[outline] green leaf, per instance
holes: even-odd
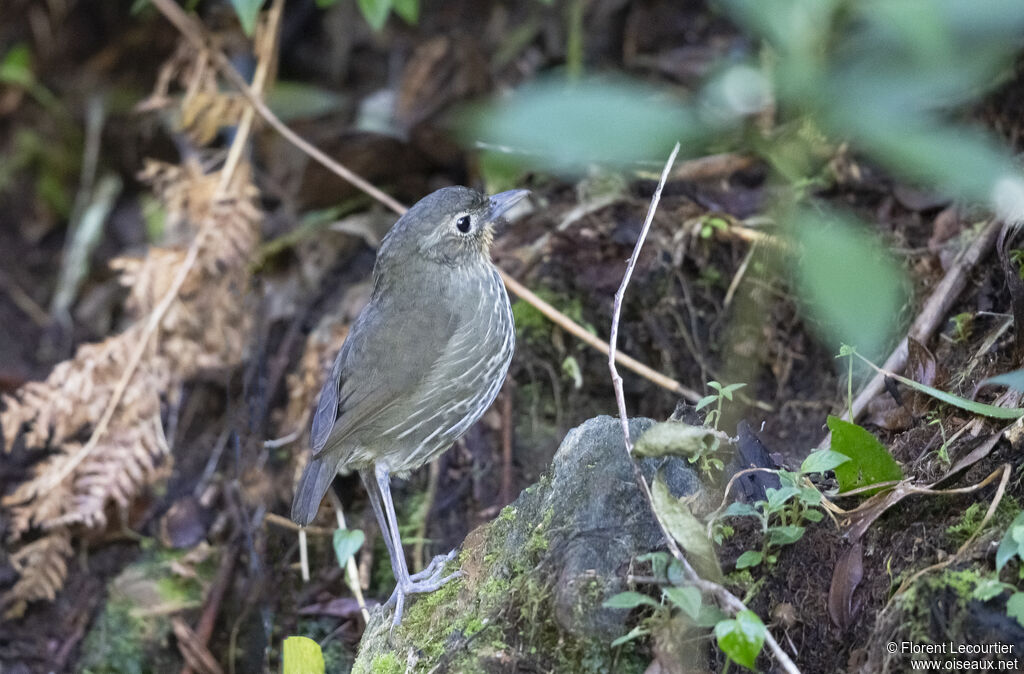
[[[282,674],[325,674],[325,665],[321,648],[317,642],[304,636],[292,636],[284,639],[282,653]]]
[[[859,354],[856,355],[866,361],[874,369],[881,372],[907,386],[943,402],[980,415],[994,418],[1012,420],[1024,417],[1024,408],[1007,408],[981,403],[957,396],[918,382],[898,374],[882,370]]]
[[[743,610],[736,614],[735,618],[731,620],[724,620],[716,624],[714,631],[719,647],[729,658],[741,665],[750,669],[754,669],[756,659],[763,645],[766,632],[765,626],[761,620],[753,611]]]
[[[770,544],[775,545],[787,545],[797,542],[805,534],[805,528],[797,525],[787,525],[783,526],[774,526],[769,528],[768,533],[768,539]]]
[[[668,552],[661,551],[646,553],[637,557],[637,561],[642,562],[650,562],[652,569],[652,574],[655,578],[662,579],[667,579],[667,570],[671,558]]]
[[[699,617],[702,603],[701,593],[698,589],[692,586],[684,587],[667,587],[663,588],[663,592],[668,599],[676,606],[689,616],[695,620]]]
[[[746,568],[755,567],[761,564],[763,560],[763,554],[761,551],[749,550],[743,553],[737,558],[735,566],[737,570]]]
[[[358,5],[362,14],[369,25],[376,31],[380,31],[385,24],[390,11],[392,7],[392,0],[358,0]]]
[[[732,502],[723,513],[723,516],[747,516],[760,517],[761,513],[751,505],[743,502]]]
[[[824,517],[824,515],[821,511],[813,509],[809,509],[804,511],[802,515],[804,518],[811,522],[817,522],[821,521]]]
[[[1010,525],[999,546],[996,553],[996,564],[997,572],[1000,572],[1007,563],[1016,555],[1020,555],[1022,545],[1015,539],[1024,538],[1024,512],[1021,512],[1013,521]]]
[[[713,394],[705,396],[698,401],[694,409],[698,411],[701,409],[717,401],[720,394]]]
[[[977,585],[971,593],[971,597],[980,601],[985,602],[1001,594],[1006,589],[1007,585],[999,581],[998,578],[983,578]]]
[[[722,581],[722,575],[714,549],[704,531],[704,526],[693,516],[685,503],[672,495],[663,479],[658,474],[651,485],[654,510],[669,532],[686,553],[688,561],[701,578],[718,582]]]
[[[612,596],[603,602],[603,606],[607,608],[630,609],[645,605],[656,607],[660,606],[659,602],[649,596],[633,591],[625,591]]]
[[[244,32],[247,37],[252,37],[258,15],[263,4],[263,0],[231,0],[231,3],[238,17]]]
[[[1008,599],[1006,605],[1006,612],[1007,616],[1016,619],[1021,626],[1024,626],[1024,592],[1014,592]]]
[[[806,474],[817,473],[822,473],[832,470],[837,466],[850,460],[850,458],[838,452],[825,448],[813,452],[806,457],[802,463],[800,469],[800,473]]]
[[[832,212],[816,212],[801,210],[792,215],[790,230],[802,249],[795,269],[801,296],[816,320],[812,325],[830,343],[854,343],[861,352],[878,356],[890,346],[899,325],[892,317],[898,315],[907,298],[904,289],[907,285],[903,272],[875,237],[869,234],[869,227],[848,215]]]
[[[728,615],[723,612],[717,605],[703,605],[699,615],[695,622],[698,627],[707,628],[712,628],[720,622],[724,620],[728,619]]]
[[[533,165],[556,171],[576,171],[596,162],[619,163],[643,160],[663,160],[676,140],[691,147],[705,142],[706,138],[693,112],[662,90],[626,80],[598,79],[571,82],[550,78],[524,85],[514,95],[474,109],[460,123],[463,138],[469,145],[479,141],[514,148],[528,158]]]
[[[638,625],[636,626],[627,634],[617,638],[611,643],[611,647],[614,648],[640,637],[649,634],[648,630]]]
[[[393,0],[393,11],[409,25],[417,25],[420,11],[420,0]]]
[[[789,486],[783,486],[779,488],[769,487],[765,489],[765,494],[767,501],[767,506],[768,510],[773,512],[779,510],[788,501],[793,497],[799,495],[801,490],[795,487]]]
[[[859,426],[830,415],[827,424],[832,433],[831,446],[832,450],[849,457],[850,461],[837,465],[834,470],[840,487],[840,493],[861,487],[878,483],[903,479],[902,469],[889,452],[871,433]]]
[[[821,503],[822,497],[821,493],[816,489],[812,487],[801,487],[799,497],[800,500],[804,505],[812,507],[819,505]]]
[[[336,529],[333,535],[333,545],[338,561],[340,567],[345,567],[351,557],[357,552],[364,542],[364,533],[360,530]]]
[[[1003,385],[1018,391],[1024,391],[1024,369],[1020,369],[1009,372],[982,380],[981,385]]]
[[[27,88],[32,86],[35,82],[35,76],[32,70],[32,59],[28,46],[23,43],[18,43],[9,49],[0,62],[0,83],[11,84]]]
[[[325,9],[329,8],[337,4],[341,0],[316,0],[316,4],[318,8]]]
[[[634,449],[634,453],[639,456],[652,456],[677,455],[686,457],[699,456],[706,452],[715,437],[714,430],[701,426],[692,426],[688,424],[677,422],[661,422],[653,425],[637,439]]]
[[[293,121],[297,119],[311,119],[342,110],[349,98],[328,89],[301,82],[277,80],[267,94],[267,103],[282,121]]]

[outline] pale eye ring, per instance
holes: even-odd
[[[465,234],[469,232],[471,227],[471,219],[469,215],[462,215],[456,222],[456,228],[461,232]]]

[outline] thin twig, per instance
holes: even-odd
[[[614,358],[622,299],[625,293],[633,267],[642,247],[665,181],[679,148],[677,144],[663,170],[661,181],[653,197],[644,226],[636,244],[621,285],[616,294],[609,346],[609,364],[624,437],[624,446],[638,486],[646,499],[671,553],[681,563],[686,579],[704,594],[715,596],[723,607],[734,614],[748,609],[743,602],[720,584],[701,578],[689,563],[654,506],[653,496],[637,462],[632,459],[632,442],[630,436],[622,380],[617,371]],[[765,642],[774,655],[780,667],[790,674],[799,674],[799,670],[774,638],[770,631],[765,629]]]
[[[636,243],[627,264],[621,284],[615,295],[608,349],[609,364],[613,385],[617,393],[621,390],[623,381],[616,368],[616,356],[619,324],[623,299],[644,242],[647,236],[669,172],[681,146],[677,141],[665,165]],[[627,450],[631,457],[633,446],[630,436],[624,396],[615,395]]]
[[[213,632],[223,599],[229,586],[237,557],[237,548],[230,544],[223,551],[216,577],[207,595],[203,612],[192,636],[198,651],[205,652]],[[196,667],[194,661],[186,657],[186,663],[180,674],[191,674]]]
[[[303,529],[308,533],[314,535],[333,536],[334,530],[323,527],[312,525],[302,527],[286,517],[270,512],[264,514],[264,522],[276,526],[294,531],[299,531]]]
[[[347,581],[352,592],[358,603],[365,625],[369,624],[370,618],[360,583],[358,569],[355,562],[354,554],[347,560],[345,569]],[[333,490],[328,490],[328,495],[334,508],[339,529],[347,530],[347,526],[341,501]]]
[[[357,174],[331,158],[294,132],[277,117],[237,71],[220,50],[212,47],[204,36],[202,27],[171,0],[152,0],[154,4],[194,47],[209,51],[216,67],[240,92],[263,120],[292,144],[332,172],[361,190],[399,215],[404,214],[408,208]],[[603,353],[608,354],[606,344],[536,295],[503,271],[499,270],[502,278],[509,290],[536,308],[549,319],[585,343]],[[702,397],[696,392],[626,355],[620,354],[616,357],[619,363],[654,383],[694,402]]]

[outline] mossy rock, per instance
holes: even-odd
[[[663,546],[662,535],[634,481],[632,466],[624,451],[619,420],[605,416],[592,419],[569,432],[556,454],[550,472],[526,490],[492,522],[469,533],[458,558],[449,564],[448,572],[460,569],[463,576],[430,595],[413,597],[400,627],[391,631],[391,613],[379,607],[372,613],[353,672],[383,673],[413,671],[480,672],[545,671],[600,672],[642,672],[648,662],[628,646],[612,650],[611,642],[626,632],[627,610],[604,608],[603,601],[624,589],[623,573],[634,556]],[[645,460],[641,464],[649,478],[659,466],[677,496],[702,494],[698,478],[680,458]],[[654,422],[649,419],[634,419],[630,427],[634,439]]]

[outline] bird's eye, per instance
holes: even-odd
[[[459,231],[463,233],[469,233],[471,224],[471,219],[469,215],[465,215],[456,220],[456,226]]]

